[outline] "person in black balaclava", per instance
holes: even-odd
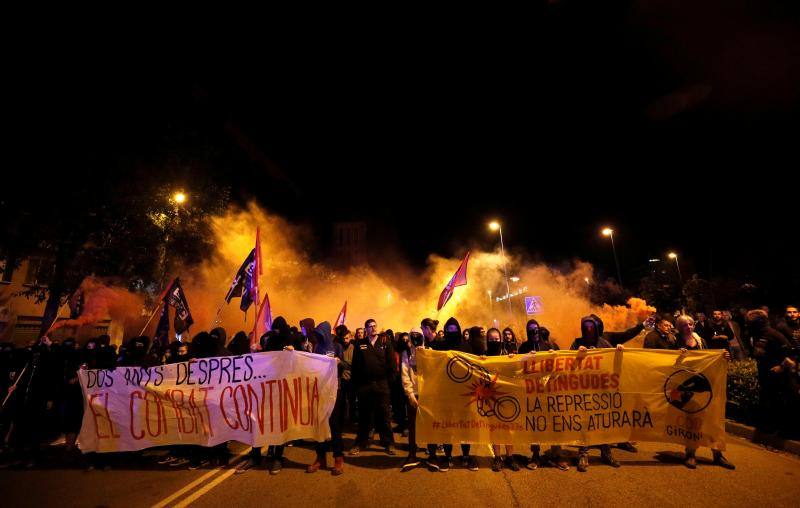
[[[589,349],[602,348],[613,348],[612,344],[604,338],[603,327],[603,321],[597,316],[592,314],[581,319],[581,337],[575,339],[570,349],[584,352]],[[601,451],[601,461],[615,468],[621,467],[619,462],[614,459],[611,453],[611,444],[600,445]],[[577,468],[579,472],[586,472],[588,469],[588,447],[580,447]],[[617,349],[624,349],[621,343],[617,345]]]
[[[538,322],[534,319],[530,319],[526,325],[526,340],[519,348],[519,353],[523,354],[542,351],[559,350],[558,344],[550,340],[549,332],[546,328],[540,327]],[[545,337],[543,333],[546,329],[547,336]]]
[[[335,477],[343,473],[343,464],[344,450],[342,438],[344,396],[341,390],[341,381],[337,382],[337,388],[336,401],[329,420],[331,435],[331,442],[322,442],[317,444],[315,448],[316,454],[316,460],[307,469],[307,473],[313,473],[322,468],[327,468],[327,448],[332,447],[334,462],[332,473]],[[336,359],[338,374],[336,378],[340,381],[342,372],[341,363],[343,352],[341,344],[334,340],[329,322],[324,321],[316,327],[316,341],[314,353]]]
[[[169,453],[156,462],[160,465],[167,465],[171,467],[178,467],[189,464],[193,453],[196,453],[192,446],[179,445],[169,447]],[[165,364],[175,364],[189,361],[191,356],[188,343],[179,343],[179,347],[175,348],[175,353],[170,355]]]
[[[286,320],[283,316],[278,316],[273,321],[271,331],[262,335],[260,340],[262,351],[289,351],[302,350],[302,344],[301,335],[294,333],[290,328]],[[277,445],[268,447],[267,458],[271,459],[269,471],[271,475],[276,475],[281,472],[283,463],[284,445]],[[236,470],[236,474],[240,474],[245,472],[255,466],[260,465],[262,458],[261,447],[253,447],[248,460],[241,463]]]
[[[486,332],[484,328],[480,326],[476,326],[469,328],[469,334],[472,353],[479,356],[486,355],[488,348]]]
[[[121,366],[130,367],[149,367],[154,365],[155,363],[148,353],[148,348],[150,341],[149,337],[145,336],[139,336],[129,340],[125,354],[121,363]]]
[[[226,348],[235,355],[242,355],[251,353],[250,346],[250,341],[247,335],[244,331],[240,331],[235,334],[233,338]]]
[[[500,331],[496,328],[490,328],[486,334],[487,341],[486,342],[487,347],[485,355],[488,356],[496,356],[508,354],[504,352],[503,344]]]
[[[525,354],[534,353],[542,351],[547,352],[560,350],[556,342],[550,340],[550,333],[548,329],[539,325],[538,321],[534,319],[530,319],[526,325],[526,341],[519,346],[519,354]],[[569,467],[562,455],[560,446],[551,446],[549,452],[545,455],[544,460],[546,463],[563,471],[567,471]],[[536,470],[542,461],[540,454],[540,445],[536,444],[532,444],[530,448],[531,452],[531,456],[525,467],[532,470]]]
[[[443,351],[457,351],[470,354],[475,354],[472,345],[477,341],[473,333],[475,333],[480,337],[480,327],[474,328],[470,330],[471,343],[464,342],[462,336],[462,331],[459,323],[453,316],[447,320],[444,326],[444,336],[442,341],[433,344],[433,349]],[[436,453],[437,451],[437,445],[433,444],[428,444],[428,456],[427,464],[429,469],[445,472],[449,470],[453,464],[452,452],[453,448],[453,444],[443,444],[445,456],[437,461]],[[470,471],[478,471],[478,464],[476,458],[470,454],[470,445],[466,444],[461,444],[462,456],[462,462]],[[483,339],[485,342],[485,334]]]

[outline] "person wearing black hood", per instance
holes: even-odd
[[[432,349],[442,351],[458,351],[470,354],[474,354],[472,345],[468,341],[464,343],[460,324],[453,316],[446,321],[444,328],[444,336],[442,341],[433,343]],[[436,457],[437,447],[435,444],[428,444],[428,459],[427,464],[430,470],[444,472],[449,471],[453,464],[452,452],[453,448],[453,444],[444,444],[444,457],[437,461]],[[462,462],[470,471],[478,471],[478,464],[476,458],[470,454],[471,445],[465,444],[461,444],[462,456]],[[472,334],[475,329],[473,328],[470,334],[472,344],[475,340]],[[475,332],[480,336],[480,328]]]
[[[526,325],[526,341],[519,346],[519,354],[534,354],[541,351],[548,352],[556,351],[560,349],[557,343],[550,340],[550,333],[548,329],[539,325],[538,321],[534,319],[530,319]],[[550,465],[557,468],[562,471],[566,471],[570,468],[562,455],[560,446],[554,444],[544,458],[545,462]],[[531,456],[526,465],[527,469],[534,470],[538,468],[542,460],[540,453],[540,445],[536,444],[532,444],[530,448],[531,452]]]
[[[575,339],[570,349],[584,352],[589,349],[602,348],[613,348],[612,344],[605,337],[603,333],[603,323],[598,316],[592,314],[581,319],[581,337]],[[610,443],[604,445],[600,445],[602,462],[616,468],[620,467],[620,463],[612,456]],[[584,446],[579,448],[579,455],[577,468],[579,472],[586,472],[588,469],[588,447]],[[618,350],[624,349],[621,343],[616,346]]]
[[[332,474],[336,476],[343,474],[343,464],[344,450],[342,437],[343,419],[344,413],[343,409],[344,399],[341,381],[343,350],[341,345],[332,338],[330,322],[324,321],[315,328],[316,340],[313,354],[325,355],[336,360],[337,366],[337,388],[336,401],[328,423],[331,431],[331,441],[319,443],[315,446],[316,460],[307,468],[306,473],[316,473],[320,468],[327,469],[327,453],[329,446],[332,447],[334,462]]]
[[[129,340],[125,354],[120,364],[121,366],[130,367],[149,367],[153,366],[157,363],[153,357],[147,353],[150,342],[149,336],[139,336]]]
[[[359,406],[359,427],[354,446],[350,450],[350,455],[358,455],[362,447],[366,446],[369,439],[370,424],[373,420],[381,438],[381,443],[388,455],[395,456],[394,439],[391,427],[390,392],[390,382],[395,372],[395,356],[390,342],[384,342],[379,339],[377,324],[374,319],[369,319],[365,322],[366,338],[355,342],[352,369],[352,379],[357,391]]]
[[[250,340],[247,335],[244,331],[238,331],[234,336],[231,341],[228,345],[227,348],[232,354],[237,355],[243,355],[251,353],[250,344]]]
[[[303,350],[303,343],[302,336],[292,332],[287,322],[284,317],[278,315],[273,322],[272,327],[272,331],[266,335],[266,339],[262,348],[265,351],[299,351]],[[268,456],[272,457],[269,471],[271,475],[276,475],[281,472],[283,463],[284,445],[269,446]],[[260,447],[257,454],[260,456]],[[255,446],[253,449],[255,454]]]

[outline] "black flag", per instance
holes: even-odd
[[[168,307],[165,303],[162,307],[162,311],[156,330],[156,341],[158,341],[162,348],[167,346],[169,343],[169,328],[170,330],[169,319]]]
[[[180,333],[184,330],[188,330],[193,323],[193,319],[190,312],[185,294],[180,284],[179,278],[176,278],[167,292],[164,298],[165,303],[175,308],[175,324],[176,332]]]
[[[231,299],[235,297],[241,297],[240,309],[246,313],[253,301],[251,288],[253,287],[255,262],[255,249],[253,249],[243,263],[237,273],[233,281],[225,298],[226,303],[230,303]]]

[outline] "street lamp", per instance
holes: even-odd
[[[667,254],[669,258],[674,260],[676,264],[677,271],[679,276],[679,280],[682,288],[682,277],[679,265],[678,257],[677,253],[673,252],[671,252]]]
[[[617,271],[618,279],[620,286],[623,286],[620,268],[615,248],[613,233],[613,229],[607,227],[602,230],[602,235],[605,236],[610,237],[611,241],[612,249],[613,254]]]
[[[498,231],[500,240],[502,263],[503,261],[504,276],[507,289],[506,298],[508,302],[509,318],[511,318],[513,313],[512,312],[510,297],[510,290],[509,279],[507,273],[506,261],[504,251],[504,244],[503,240],[502,229],[500,223],[496,221],[489,222],[489,229],[492,231]]]
[[[181,191],[179,191],[174,193],[172,197],[173,197],[174,202],[178,204],[182,204],[186,201],[187,197],[186,194]]]

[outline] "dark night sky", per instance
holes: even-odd
[[[402,257],[419,264],[430,251],[452,256],[467,244],[493,246],[485,225],[489,218],[501,218],[507,242],[553,262],[578,256],[611,271],[610,248],[598,232],[602,225],[614,224],[621,261],[627,271],[673,248],[682,253],[687,272],[715,273],[783,280],[787,269],[797,288],[797,201],[798,105],[800,101],[800,35],[797,6],[790,2],[592,2],[562,1],[536,7],[529,16],[475,17],[467,22],[450,17],[391,28],[378,21],[368,29],[335,26],[324,32],[310,26],[231,49],[194,47],[190,67],[178,52],[110,67],[92,58],[51,57],[58,65],[42,72],[48,79],[17,78],[24,93],[22,135],[40,142],[52,136],[64,144],[67,164],[107,167],[110,161],[150,161],[202,145],[218,147],[224,167],[214,169],[233,188],[237,201],[254,196],[267,207],[300,222],[314,223],[325,238],[331,219],[366,219],[384,226]],[[241,150],[245,138],[272,163],[256,163]],[[275,173],[292,183],[274,183]]]

